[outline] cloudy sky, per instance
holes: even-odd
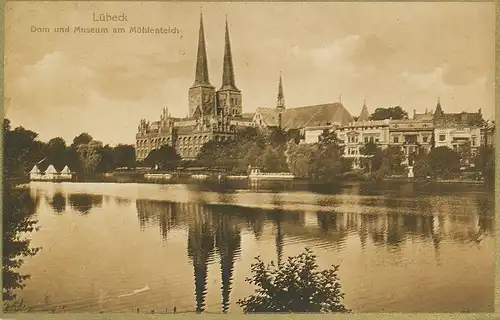
[[[15,124],[37,131],[43,141],[61,135],[68,143],[81,132],[88,132],[96,139],[112,144],[133,142],[139,119],[156,120],[165,105],[174,116],[186,116],[188,109],[188,89],[194,81],[194,76],[200,7],[203,11],[211,83],[218,88],[221,84],[225,14],[228,15],[237,85],[243,92],[243,112],[251,112],[261,106],[275,107],[278,77],[282,70],[287,108],[338,101],[340,94],[342,102],[353,115],[358,115],[365,98],[370,112],[376,108],[400,105],[410,113],[415,109],[419,112],[434,108],[439,96],[445,112],[477,111],[480,107],[487,118],[494,117],[494,46],[495,16],[494,3],[186,3],[150,2],[146,3],[100,2],[7,2],[5,10],[5,96],[6,116]],[[182,32],[177,35],[108,34],[104,35],[45,33],[30,32],[32,27],[110,27],[128,26],[176,27]],[[92,13],[127,14],[128,22],[97,23],[92,21]]]

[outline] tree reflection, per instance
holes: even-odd
[[[59,213],[64,212],[66,208],[66,197],[60,192],[56,192],[52,198],[51,203],[50,203],[54,211],[54,212]]]
[[[69,194],[69,201],[72,208],[77,211],[84,215],[87,215],[93,207],[97,206],[101,206],[103,201],[103,195],[81,194]]]
[[[157,222],[160,229],[160,233],[164,241],[166,241],[170,230],[179,224],[178,217],[179,204],[167,201],[150,200],[142,199],[138,199],[136,202],[136,208],[141,229],[143,229],[150,220],[153,222]]]

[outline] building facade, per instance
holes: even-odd
[[[197,55],[194,84],[188,89],[188,102],[189,112],[187,118],[179,118],[171,117],[166,107],[162,112],[159,121],[151,122],[141,119],[136,136],[136,157],[138,161],[144,160],[151,151],[165,145],[173,146],[183,159],[195,159],[204,144],[212,140],[223,141],[234,138],[237,128],[253,126],[252,115],[242,114],[242,93],[236,85],[230,42],[229,30],[227,20],[225,27],[225,44],[224,51],[222,84],[218,90],[210,83],[208,68],[208,62],[206,50],[202,14],[200,20]]]

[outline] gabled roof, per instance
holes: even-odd
[[[352,121],[352,116],[341,103],[331,103],[327,104],[324,104],[309,106],[286,109],[282,111],[282,125],[283,129],[301,129],[306,127],[310,127],[326,125],[334,123],[340,123],[341,125],[345,125]],[[277,109],[265,108],[258,108],[256,111],[261,117],[265,125],[270,126],[279,126],[279,112]]]
[[[270,126],[278,126],[278,113],[276,109],[259,107],[256,111],[254,115],[260,115],[260,117],[265,125]]]
[[[298,129],[306,127],[326,125],[337,122],[343,125],[347,124],[352,121],[352,117],[342,104],[337,102],[335,103],[324,104],[287,109],[283,113],[282,123],[284,129]]]

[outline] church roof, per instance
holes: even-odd
[[[330,103],[328,104],[324,104],[285,109],[282,113],[282,125],[283,129],[299,129],[307,127],[319,126],[337,122],[343,125],[345,125],[352,121],[352,116],[341,103]],[[269,126],[278,126],[279,117],[278,114],[278,110],[269,108],[258,108],[256,112],[260,113],[262,120]]]

